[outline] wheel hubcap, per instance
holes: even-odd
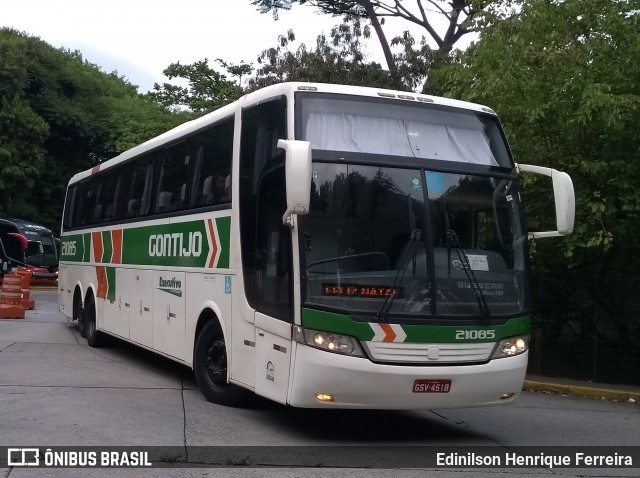
[[[227,372],[227,362],[225,341],[221,340],[217,340],[212,343],[207,352],[206,359],[206,369],[209,377],[215,386],[222,387],[226,386]]]

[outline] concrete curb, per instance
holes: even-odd
[[[640,390],[627,390],[613,389],[601,387],[595,387],[580,385],[545,382],[529,380],[524,381],[523,390],[546,393],[561,394],[583,397],[602,400],[607,400],[623,402],[633,402],[640,403]]]

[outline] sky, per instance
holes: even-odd
[[[313,47],[319,34],[324,32],[328,35],[332,26],[340,22],[341,18],[318,14],[313,7],[295,5],[291,11],[281,11],[277,22],[270,13],[260,14],[248,0],[0,0],[0,27],[10,27],[37,37],[54,46],[81,51],[84,59],[99,66],[107,73],[116,71],[145,92],[153,88],[153,84],[169,81],[161,72],[170,64],[176,62],[187,64],[207,58],[212,66],[217,57],[235,65],[241,61],[257,66],[257,57],[264,49],[276,46],[278,36],[293,28],[297,40]],[[372,37],[365,50],[368,59],[386,65],[376,37]],[[406,22],[390,20],[386,22],[385,30],[389,38],[402,32],[407,26]],[[419,38],[423,33],[418,30],[413,33]]]

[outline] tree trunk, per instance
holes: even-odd
[[[383,51],[394,87],[398,89],[404,89],[401,80],[398,75],[397,67],[388,41],[378,18],[370,1],[364,0],[359,2],[365,10],[368,18],[371,22],[373,27],[376,32],[378,38]]]

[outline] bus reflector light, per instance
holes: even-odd
[[[316,396],[317,400],[327,402],[333,402],[334,400],[334,399],[333,395],[327,394],[317,394]]]

